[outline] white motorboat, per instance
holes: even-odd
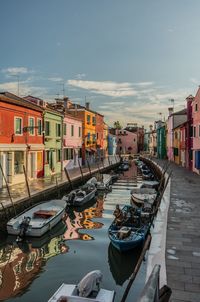
[[[112,189],[111,185],[112,181],[112,176],[108,174],[103,174],[102,173],[100,181],[99,179],[98,181],[96,177],[93,177],[87,181],[87,184],[92,183],[96,186],[97,190],[104,191],[104,190],[109,191],[113,190]]]
[[[54,294],[48,301],[49,302],[96,302],[94,301],[101,302],[113,302],[115,294],[115,292],[113,291],[100,288],[100,284],[102,280],[102,274],[99,270],[95,270],[95,271],[90,272],[80,281],[78,285],[72,284],[67,284],[63,283]]]
[[[77,189],[72,191],[67,195],[62,198],[67,204],[67,205],[76,206],[81,206],[83,205],[95,197],[97,189],[95,185],[92,183],[88,184],[87,182],[85,185]]]
[[[26,236],[36,237],[40,237],[48,231],[52,229],[62,218],[65,211],[66,203],[62,200],[49,200],[51,201],[41,203],[34,206],[30,208],[11,219],[7,223],[7,230],[8,234],[14,235],[18,235],[22,238]]]

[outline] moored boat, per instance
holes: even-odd
[[[18,235],[22,238],[26,236],[36,237],[40,237],[53,228],[62,218],[65,211],[66,203],[62,200],[49,200],[51,201],[41,203],[28,209],[11,219],[7,223],[7,230],[8,234],[14,235]]]
[[[81,206],[88,202],[95,197],[97,189],[95,185],[92,183],[86,183],[86,184],[82,186],[82,187],[72,191],[67,195],[66,195],[61,199],[63,200],[70,206]]]
[[[76,285],[77,284],[69,284],[63,283],[48,301],[49,302],[73,302],[71,301],[78,302],[96,302],[94,301],[101,302],[113,302],[115,294],[114,290],[109,290],[100,288],[100,284],[102,280],[102,275],[101,271],[97,270],[90,272]]]
[[[143,208],[138,210],[129,205],[125,205],[121,210],[124,217],[121,221],[115,220],[113,221],[108,230],[108,235],[112,245],[122,252],[133,249],[142,244],[143,244],[151,226],[152,216],[151,212],[149,212],[149,207],[147,211]]]

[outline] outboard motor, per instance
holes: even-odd
[[[87,297],[92,294],[93,290],[94,291],[98,292],[100,288],[100,283],[102,280],[103,275],[102,274],[100,270],[94,270],[85,275],[85,277],[81,280],[77,286],[77,288],[79,296],[83,297]]]
[[[25,215],[19,227],[20,229],[19,237],[22,238],[24,238],[28,229],[31,219],[30,217],[27,217]]]

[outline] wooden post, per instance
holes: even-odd
[[[3,178],[5,182],[9,197],[14,210],[15,216],[16,214],[16,209],[10,193],[10,190],[8,185],[7,180],[4,173],[1,163],[0,164],[0,168]]]
[[[104,159],[102,159],[102,165],[104,169]]]
[[[24,165],[23,164],[23,169],[25,177],[26,184],[29,197],[30,199],[31,197],[30,190],[29,186],[28,181],[26,170]]]
[[[108,159],[109,167],[111,164],[110,159],[108,155]]]
[[[89,171],[90,175],[91,177],[92,175],[89,162],[88,159],[86,159]]]
[[[133,282],[134,281],[139,270],[141,264],[144,258],[146,252],[149,247],[149,246],[151,239],[151,235],[148,235],[148,236],[145,242],[144,246],[137,263],[133,272],[130,278],[129,277],[129,282],[126,288],[122,298],[121,301],[121,302],[125,302],[126,299]]]
[[[78,163],[81,174],[82,182],[82,184],[84,180],[83,177],[83,172],[79,161],[79,157],[78,159]]]
[[[56,181],[56,185],[57,193],[58,198],[60,198],[60,191],[58,187],[58,180],[56,175],[55,177]]]
[[[64,170],[66,175],[71,188],[73,191],[73,185],[68,172],[66,168]]]

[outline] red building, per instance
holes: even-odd
[[[43,109],[40,107],[10,93],[0,93],[0,162],[4,172],[4,174],[9,184],[24,182],[23,166],[25,166],[29,178],[36,178],[43,175],[43,152],[44,148],[43,139]],[[0,172],[0,188],[4,182]]]

